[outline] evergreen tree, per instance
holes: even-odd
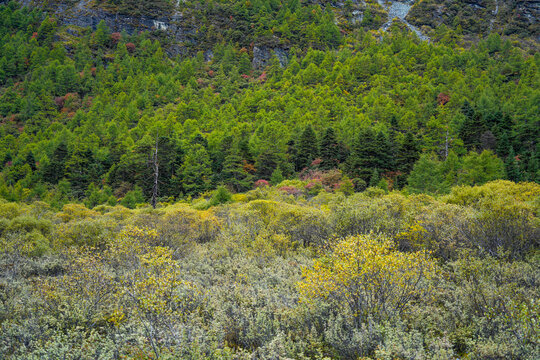
[[[511,147],[511,144],[509,140],[508,132],[503,132],[497,145],[497,150],[496,152],[498,156],[502,158],[506,158],[509,155]]]
[[[505,162],[505,167],[507,178],[515,182],[519,182],[521,179],[521,173],[518,165],[516,160],[516,156],[513,147],[511,147],[509,153]]]
[[[273,172],[270,179],[272,185],[276,186],[277,185],[281,183],[284,179],[281,169],[277,168],[273,171]]]
[[[408,187],[411,192],[416,193],[426,193],[435,194],[440,192],[444,177],[441,171],[440,163],[434,156],[427,154],[423,154],[414,166],[408,178]]]
[[[66,162],[65,166],[66,170],[66,176],[71,184],[72,192],[73,197],[80,199],[85,193],[90,183],[98,178],[98,174],[95,172],[96,168],[92,151],[90,149],[78,148],[77,147]]]
[[[480,185],[490,181],[503,178],[505,174],[505,169],[504,162],[493,154],[492,152],[486,150],[479,154],[476,152],[471,152],[462,159],[462,169],[459,174],[458,184],[462,185]]]
[[[301,134],[298,146],[298,152],[296,157],[295,166],[297,171],[301,171],[301,170],[310,166],[313,161],[317,158],[318,154],[317,138],[315,133],[311,125],[308,125]]]
[[[394,169],[395,163],[393,153],[392,154],[393,147],[386,135],[382,132],[379,132],[375,140],[375,144],[377,149],[377,153],[378,165],[377,167],[379,171],[384,172],[389,171]]]
[[[278,166],[279,162],[279,158],[276,153],[271,150],[267,150],[261,154],[257,159],[255,164],[256,170],[256,174],[258,179],[262,179],[269,180],[271,177],[274,171]]]
[[[237,149],[232,149],[226,157],[224,161],[222,173],[221,178],[222,183],[227,186],[235,192],[239,192],[246,191],[251,188],[251,175],[245,171],[242,160]]]
[[[187,154],[182,165],[179,170],[182,181],[182,186],[185,195],[197,195],[210,189],[211,181],[211,164],[209,156],[205,148],[199,144],[195,144]]]
[[[474,111],[474,110],[466,100],[462,108],[462,112],[465,116],[465,120],[460,129],[459,134],[465,145],[469,150],[475,150],[480,149],[481,145],[481,136],[487,129],[484,121],[480,114]]]
[[[404,185],[406,179],[412,170],[414,165],[419,158],[419,151],[418,146],[413,134],[411,132],[407,132],[404,138],[402,143],[398,147],[396,157],[396,168],[399,173],[397,177],[397,184],[394,185],[399,188]]]
[[[380,179],[379,173],[378,169],[374,168],[373,171],[369,181],[369,187],[376,187]]]
[[[339,164],[342,151],[340,148],[340,145],[336,139],[334,130],[330,127],[331,128],[327,128],[321,140],[320,153],[321,158],[322,162],[320,166],[321,169],[326,170],[337,168]]]
[[[55,149],[52,155],[49,159],[49,164],[45,169],[43,175],[43,180],[51,184],[56,184],[61,179],[65,176],[65,163],[67,159],[68,155],[68,151],[66,143],[63,140]]]
[[[376,137],[372,129],[368,128],[361,131],[353,146],[351,153],[347,161],[347,169],[350,175],[354,178],[359,178],[368,183],[373,173],[373,170],[378,168],[381,163],[380,158],[379,160],[380,151],[377,147]]]
[[[441,165],[441,171],[444,177],[444,188],[442,192],[447,192],[454,186],[458,184],[459,174],[461,170],[461,164],[460,160],[454,151],[450,150],[448,155],[444,162]]]

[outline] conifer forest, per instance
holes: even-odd
[[[280,360],[540,359],[540,1],[536,0],[55,0],[0,0],[0,359],[13,360]]]

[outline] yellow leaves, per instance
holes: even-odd
[[[365,315],[369,313],[380,316],[390,316],[396,312],[400,312],[413,295],[427,294],[429,287],[425,282],[435,276],[438,268],[425,252],[403,253],[396,251],[393,242],[387,238],[371,234],[350,237],[338,243],[328,257],[316,260],[311,268],[302,269],[304,280],[297,285],[303,301],[308,302],[312,299],[319,298],[335,300],[340,304],[340,299],[346,300],[350,307],[351,312]]]
[[[401,242],[406,242],[414,249],[421,249],[426,247],[426,242],[428,241],[427,236],[427,231],[422,225],[421,221],[416,220],[411,224],[409,224],[405,230],[401,232],[396,235],[397,239]]]
[[[490,207],[498,204],[499,206],[511,204],[524,203],[534,203],[540,196],[540,185],[535,183],[521,182],[523,183],[516,183],[505,180],[497,180],[485,184],[481,186],[460,186],[452,188],[451,194],[443,199],[449,203],[468,206],[485,206]]]
[[[193,241],[201,243],[209,241],[215,237],[220,231],[222,226],[221,221],[217,218],[212,210],[198,211],[185,206],[176,206],[169,210],[161,220],[159,226],[159,236],[168,244],[174,247],[180,246]]]
[[[62,208],[62,212],[58,213],[57,215],[64,223],[75,220],[79,220],[90,217],[95,217],[99,215],[97,211],[90,210],[83,205],[77,204],[67,204]]]

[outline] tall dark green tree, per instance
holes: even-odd
[[[251,187],[252,177],[244,168],[241,157],[237,148],[232,148],[228,153],[225,158],[221,178],[221,182],[225,185],[231,189],[236,192],[248,191]]]
[[[521,172],[518,164],[516,160],[516,156],[513,147],[511,147],[508,155],[505,162],[505,167],[507,178],[515,182],[519,182],[521,179]]]
[[[477,150],[481,148],[481,137],[484,132],[488,130],[484,121],[484,120],[478,112],[475,112],[471,105],[466,101],[462,107],[461,111],[465,116],[465,120],[461,127],[459,131],[459,135],[468,150]]]
[[[328,127],[322,137],[320,148],[320,156],[322,161],[319,167],[324,170],[329,170],[335,168],[337,168],[340,162],[341,153],[343,152],[341,148],[341,144],[339,144],[336,138],[333,128]]]
[[[295,162],[295,167],[296,171],[300,171],[305,168],[309,167],[313,161],[318,157],[318,146],[317,137],[311,125],[308,125],[301,134],[298,145],[298,151]]]
[[[354,143],[347,161],[347,165],[346,167],[349,174],[354,178],[359,178],[368,184],[374,169],[378,169],[381,164],[380,151],[375,132],[370,128],[362,130]]]
[[[377,149],[377,153],[378,165],[377,169],[381,172],[385,172],[393,170],[395,165],[395,160],[393,152],[393,146],[388,138],[382,131],[378,132],[375,140],[375,144]]]
[[[280,160],[278,155],[273,151],[269,149],[263,152],[257,159],[255,164],[256,172],[256,176],[260,179],[270,180],[273,172],[278,167]]]
[[[182,181],[182,186],[185,195],[189,195],[194,196],[210,189],[211,185],[211,162],[207,151],[202,145],[196,144],[189,150],[179,171]]]
[[[58,144],[58,145],[53,152],[52,156],[49,159],[49,163],[44,170],[43,175],[43,180],[51,184],[56,184],[61,179],[65,176],[65,164],[68,157],[68,149],[66,143],[63,141]]]

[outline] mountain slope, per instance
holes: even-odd
[[[2,8],[0,78],[0,132],[1,196],[13,200],[43,199],[59,206],[67,201],[94,199],[89,204],[136,197],[138,202],[150,199],[154,175],[148,161],[158,138],[160,172],[159,195],[163,200],[197,196],[222,184],[237,192],[249,189],[256,181],[300,178],[318,191],[332,173],[336,185],[344,175],[352,179],[357,190],[380,183],[392,188],[444,193],[457,184],[478,184],[495,178],[538,181],[539,133],[539,55],[531,55],[495,33],[467,49],[459,48],[460,35],[448,29],[430,43],[419,39],[398,22],[391,25],[385,33],[356,28],[343,33],[321,6],[290,3],[297,11],[279,9],[259,21],[252,32],[245,33],[263,42],[266,17],[280,21],[282,34],[295,27],[290,44],[272,45],[241,44],[225,40],[234,33],[207,31],[206,39],[217,39],[210,48],[193,45],[194,56],[170,58],[164,54],[171,42],[164,33],[114,32],[102,21],[95,30],[65,25],[37,10],[19,9],[15,2]],[[418,187],[428,175],[422,169],[436,169],[440,180],[433,186]],[[416,168],[412,182],[408,182],[409,174]]]

